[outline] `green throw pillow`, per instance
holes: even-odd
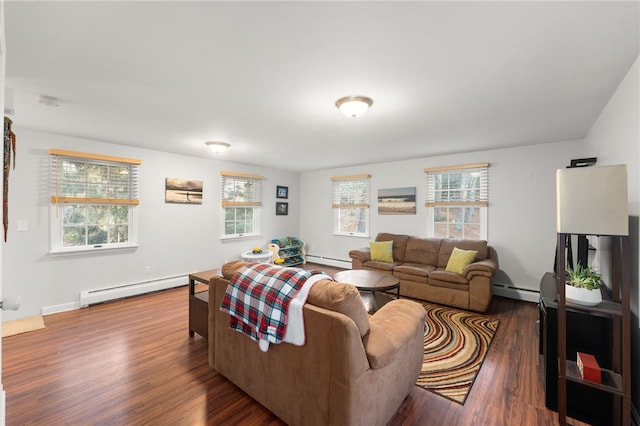
[[[370,242],[370,254],[371,260],[376,261],[380,261],[384,262],[393,263],[393,241],[384,241],[382,242]]]
[[[467,266],[475,261],[477,255],[477,251],[469,250],[464,250],[454,247],[454,248],[448,261],[445,271],[461,274]]]

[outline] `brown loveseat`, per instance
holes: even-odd
[[[306,334],[305,346],[296,346],[286,343],[271,345],[267,352],[261,352],[257,343],[240,333],[229,328],[229,315],[219,310],[229,280],[246,262],[229,262],[222,267],[222,276],[211,278],[209,288],[209,365],[290,425],[385,425],[390,419],[413,388],[421,369],[425,320],[425,310],[420,304],[407,300],[396,300],[387,304],[372,316],[368,316],[357,289],[349,284],[338,283],[327,279],[318,281],[312,288],[303,309]]]
[[[455,240],[431,238],[421,238],[412,236],[386,233],[379,233],[376,238],[375,242],[393,241],[393,262],[384,262],[371,260],[369,247],[349,251],[352,262],[352,269],[367,269],[394,275],[400,280],[400,295],[474,311],[484,312],[488,309],[493,295],[492,279],[498,269],[497,258],[494,250],[484,240]],[[477,250],[476,261],[465,267],[461,274],[445,271],[448,262],[454,247],[464,250]]]

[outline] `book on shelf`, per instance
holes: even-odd
[[[601,370],[598,364],[596,359],[593,355],[579,352],[577,352],[577,365],[580,372],[581,377],[585,380],[597,383],[601,383]]]

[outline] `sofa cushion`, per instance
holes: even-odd
[[[428,283],[429,279],[429,273],[435,269],[434,267],[429,265],[407,264],[403,264],[400,266],[396,266],[393,271],[394,276],[402,281],[406,280],[419,283]]]
[[[368,262],[364,262],[364,269],[371,269],[383,272],[387,271],[391,273],[394,269],[394,265],[393,263],[374,261],[366,261]]]
[[[336,282],[329,279],[323,279],[318,281],[312,286],[307,299],[307,303],[346,315],[353,320],[357,327],[361,337],[365,336],[369,331],[369,320],[366,308],[356,287],[350,284]]]
[[[404,259],[404,262],[409,263],[413,263],[425,265],[435,265],[437,264],[439,249],[440,249],[441,239],[437,238],[424,238],[410,237],[407,242]]]
[[[457,247],[463,250],[473,250],[477,251],[476,260],[482,260],[486,259],[488,255],[487,242],[484,240],[461,240],[443,239],[440,246],[437,267],[442,269],[446,268],[447,263],[454,248]]]
[[[477,255],[477,251],[473,250],[464,250],[454,247],[444,271],[460,274],[463,272],[465,268],[475,260]]]
[[[393,258],[395,262],[405,262],[404,258],[406,247],[407,241],[410,237],[408,235],[404,235],[387,233],[379,233],[376,237],[375,241],[393,241]]]
[[[393,240],[389,241],[370,242],[370,257],[372,261],[379,261],[393,263]]]
[[[430,273],[429,280],[429,286],[443,287],[455,289],[468,291],[469,281],[462,275],[446,271],[438,270]]]
[[[406,264],[399,265],[394,268],[394,272],[400,272],[404,274],[417,276],[424,277],[428,277],[429,273],[436,268],[430,265],[416,264],[404,263]]]

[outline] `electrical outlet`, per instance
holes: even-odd
[[[146,266],[145,269],[145,275],[150,275],[151,273],[151,268],[150,266]]]

